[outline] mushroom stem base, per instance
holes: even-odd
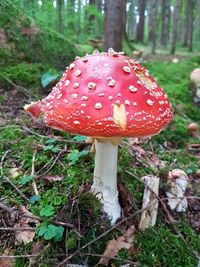
[[[117,181],[117,165],[118,149],[118,145],[113,145],[111,140],[107,140],[106,142],[100,142],[95,139],[95,151],[96,149],[95,160],[94,181],[91,189],[94,194],[99,198],[103,205],[104,210],[108,215],[111,219],[111,223],[114,224],[121,214],[121,208],[119,204],[118,198]]]

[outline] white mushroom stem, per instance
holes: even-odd
[[[111,140],[107,140],[102,142],[95,140],[95,148],[96,152],[95,157],[95,162],[94,179],[92,187],[92,192],[95,193],[102,203],[104,211],[107,213],[111,220],[111,222],[113,225],[120,216],[121,212],[121,208],[119,204],[118,198],[117,181],[117,167],[118,149],[118,145],[114,145]]]

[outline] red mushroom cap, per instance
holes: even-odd
[[[132,59],[111,50],[107,53],[98,53],[81,58],[77,58],[67,69],[58,83],[53,89],[51,93],[43,100],[25,106],[25,110],[29,112],[35,117],[43,114],[45,123],[50,127],[73,133],[96,137],[140,137],[154,135],[158,133],[172,121],[172,108],[167,96],[144,67]]]

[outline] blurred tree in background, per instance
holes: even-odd
[[[77,50],[81,56],[85,53],[89,53],[94,49],[98,49],[103,50],[103,43],[105,49],[112,47],[117,50],[120,50],[132,47],[136,44],[141,44],[149,48],[152,54],[156,53],[157,49],[164,49],[166,53],[175,54],[177,49],[185,49],[191,51],[200,49],[200,0],[131,0],[47,0],[6,0],[0,2],[0,46],[1,64],[11,64],[23,61],[45,63],[57,68],[63,68],[76,56]]]

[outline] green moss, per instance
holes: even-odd
[[[44,71],[48,69],[48,67],[40,63],[38,64],[29,64],[24,62],[16,65],[13,65],[4,67],[0,67],[0,85],[8,88],[8,90],[13,83],[19,86],[21,86],[25,88],[30,89],[33,94],[38,95],[40,92],[40,81],[41,73],[46,72]]]
[[[189,267],[197,266],[198,261],[194,253],[195,251],[199,251],[200,247],[200,239],[191,228],[183,223],[180,223],[175,226],[178,230],[185,237],[186,242],[182,241],[180,237],[169,228],[163,225],[158,225],[157,227],[151,228],[140,234],[136,234],[135,241],[136,239],[136,245],[139,249],[139,253],[134,257],[134,260],[139,263],[139,266],[145,266],[152,267],[156,266]]]
[[[40,62],[41,63],[50,65],[53,67],[63,69],[75,58],[76,54],[76,50],[74,46],[70,44],[69,40],[62,35],[55,31],[47,27],[43,26],[39,27],[34,24],[33,20],[20,10],[18,8],[13,1],[9,0],[5,0],[0,2],[0,14],[1,12],[0,26],[4,31],[7,37],[7,41],[2,48],[0,48],[1,61],[0,65],[4,65],[20,63],[22,60],[27,62],[36,63]],[[28,33],[28,36],[22,32],[25,30],[31,32],[31,28],[36,33]]]

